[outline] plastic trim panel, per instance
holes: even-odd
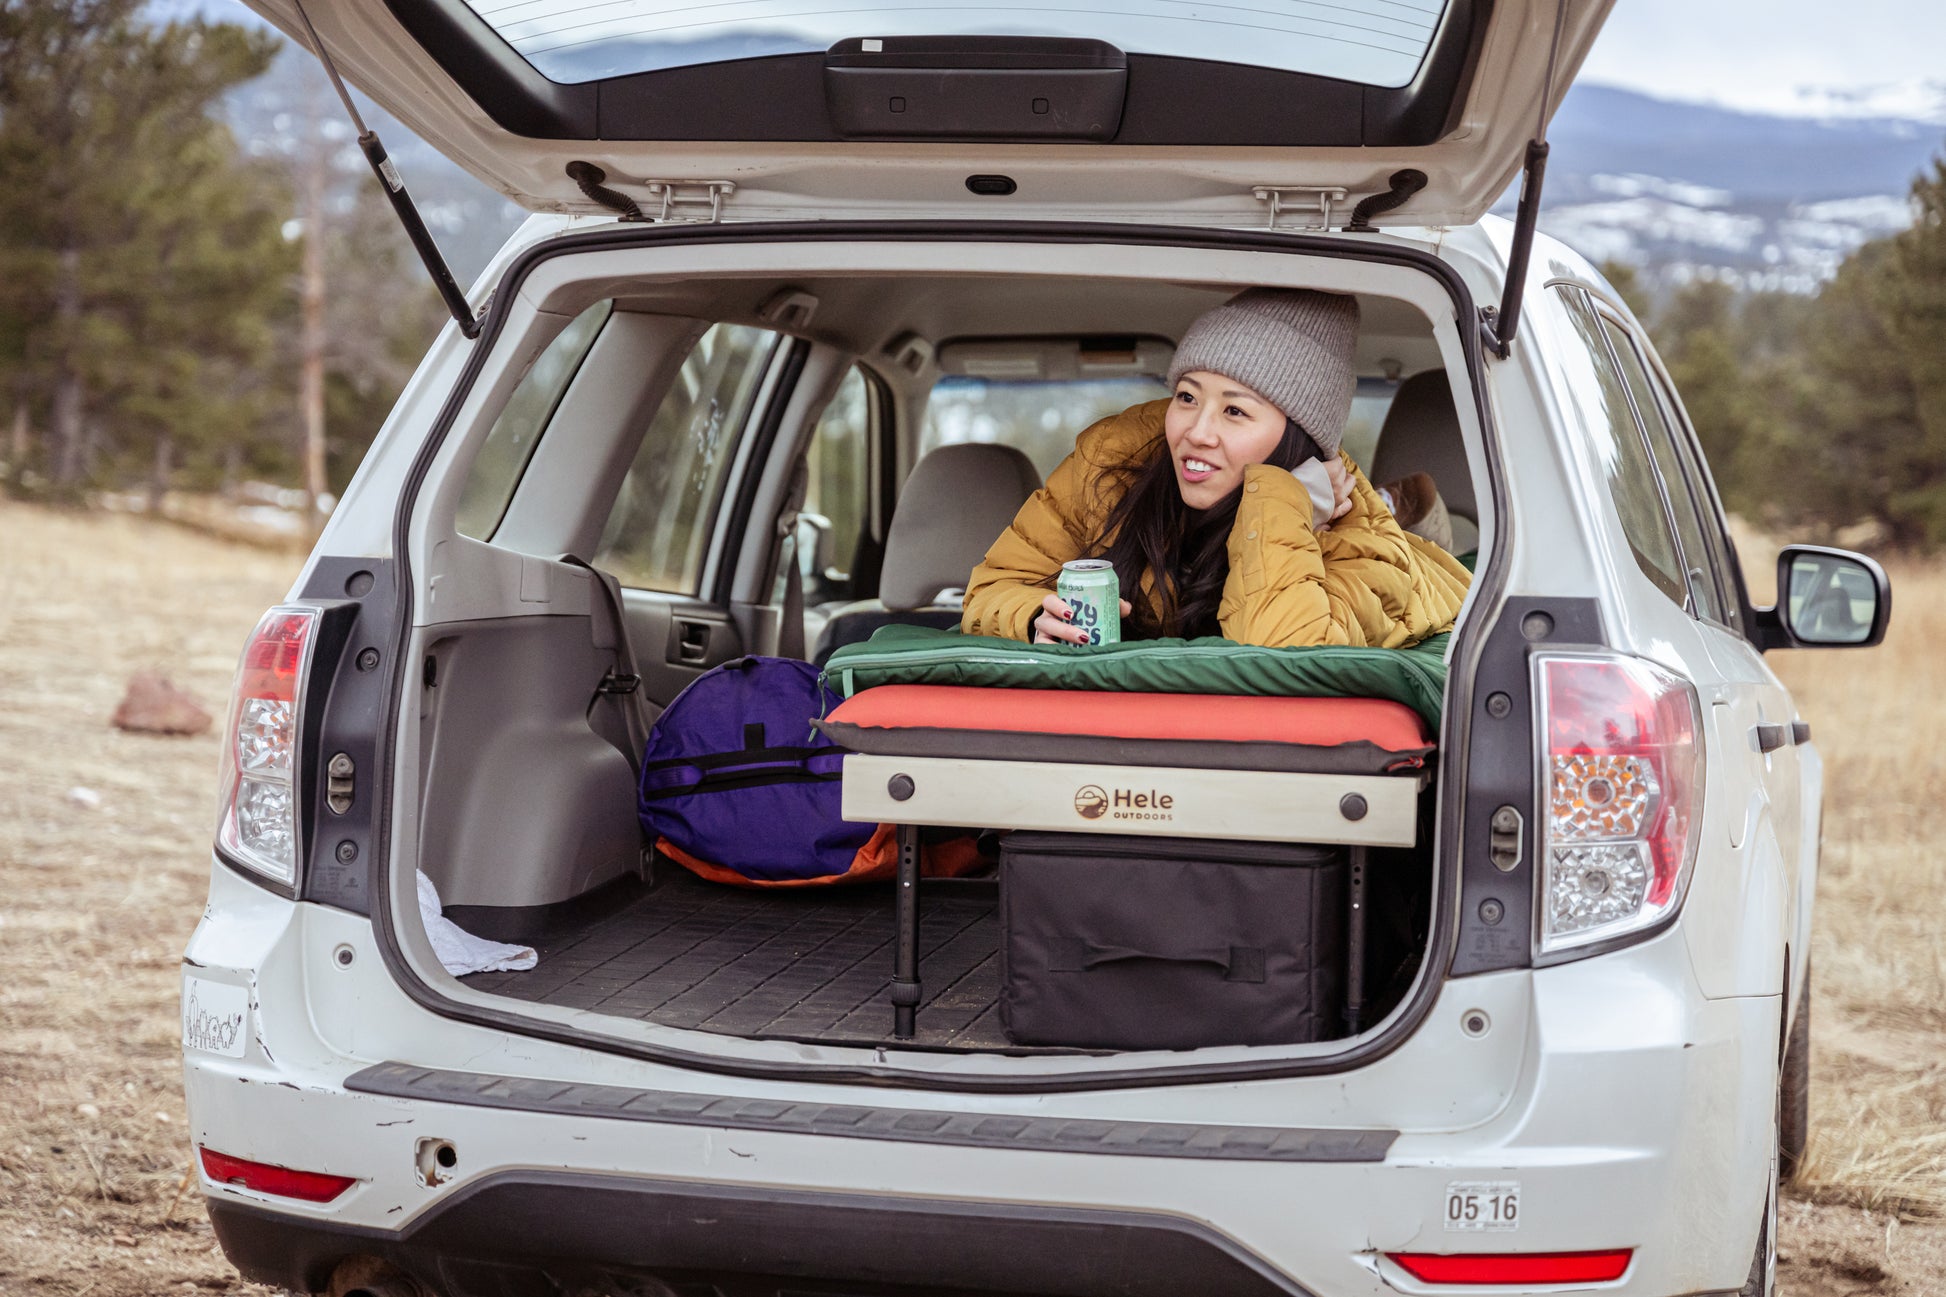
[[[758,1131],[968,1147],[1127,1156],[1305,1163],[1381,1163],[1400,1132],[1394,1130],[1293,1128],[1109,1121],[934,1111],[737,1098],[427,1069],[389,1061],[355,1073],[344,1082],[348,1090],[399,1098],[538,1113]]]
[[[324,1292],[339,1260],[374,1254],[453,1294],[491,1291],[498,1297],[542,1297],[601,1284],[618,1271],[709,1283],[731,1297],[819,1292],[910,1297],[972,1291],[1062,1297],[1314,1297],[1241,1246],[1200,1222],[1158,1213],[826,1193],[552,1172],[494,1175],[466,1185],[396,1233],[330,1223],[216,1197],[207,1206],[223,1251],[247,1278],[300,1292]]]

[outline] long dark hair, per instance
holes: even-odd
[[[1105,478],[1122,482],[1124,492],[1105,518],[1103,536],[1089,556],[1111,561],[1133,611],[1124,623],[1126,639],[1220,634],[1217,612],[1228,571],[1227,541],[1238,507],[1241,487],[1207,509],[1193,509],[1183,500],[1165,436],[1157,436],[1123,464],[1106,469]],[[1287,419],[1284,437],[1264,463],[1287,471],[1324,454],[1315,440],[1294,420]],[[1153,603],[1143,595],[1143,578],[1153,573]]]

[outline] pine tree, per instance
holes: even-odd
[[[1888,300],[1888,332],[1902,354],[1913,403],[1912,417],[1927,468],[1923,476],[1906,484],[1899,497],[1904,507],[1925,519],[1929,542],[1946,545],[1946,157],[1940,157],[1912,186],[1915,223],[1893,239],[1892,262],[1896,269]]]
[[[136,0],[26,0],[0,6],[0,267],[10,283],[0,315],[0,359],[18,402],[42,398],[50,425],[49,473],[57,489],[73,492],[83,480],[91,457],[141,453],[165,470],[179,442],[201,440],[227,417],[222,386],[210,382],[213,372],[248,361],[264,342],[260,316],[289,271],[275,233],[286,205],[266,173],[241,164],[229,133],[208,114],[220,94],[266,68],[278,42],[268,33],[199,20],[154,27],[142,21]],[[96,427],[106,444],[90,445]]]
[[[1652,313],[1651,299],[1637,266],[1611,258],[1603,261],[1597,268],[1615,292],[1638,318],[1646,322]]]
[[[343,488],[410,373],[445,319],[442,307],[384,194],[354,142],[353,133],[317,60],[302,48],[287,45],[267,82],[252,92],[257,111],[288,119],[289,127],[275,133],[276,160],[294,195],[302,268],[292,284],[293,313],[279,330],[279,358],[295,385],[284,423],[293,462],[279,467],[303,482],[309,498]],[[381,115],[368,104],[364,111],[376,120]]]
[[[1817,489],[1802,504],[1804,514],[1838,525],[1873,517],[1884,523],[1894,544],[1930,547],[1946,546],[1946,164],[1937,163],[1913,185],[1916,224],[1899,234],[1863,246],[1849,258],[1818,298],[1814,327],[1807,330],[1805,391],[1798,415],[1803,465]]]

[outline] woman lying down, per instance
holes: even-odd
[[[1355,298],[1316,291],[1249,289],[1198,319],[1182,338],[1169,372],[1172,397],[1135,406],[1093,424],[988,551],[968,582],[962,624],[964,632],[1043,642],[1087,642],[1068,605],[1051,591],[1064,563],[1081,558],[1107,559],[1120,579],[1125,638],[1220,635],[1241,643],[1272,647],[1331,645],[1406,647],[1452,627],[1471,575],[1442,548],[1405,530],[1387,501],[1340,450],[1355,383],[1353,358],[1360,317]],[[1420,501],[1431,495],[1431,481],[1420,474],[1402,489]]]

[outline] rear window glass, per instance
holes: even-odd
[[[1273,3],[1194,5],[1175,0],[1087,0],[1056,6],[975,6],[937,1],[868,7],[849,0],[739,0],[735,3],[680,4],[659,0],[468,0],[469,6],[538,71],[556,82],[577,83],[661,69],[766,56],[818,52],[849,38],[982,35],[1081,38],[1108,41],[1124,51],[1261,66],[1385,87],[1402,87],[1413,79],[1438,27],[1447,0],[1277,0]]]
[[[613,302],[604,300],[581,313],[537,357],[496,420],[472,466],[457,509],[456,526],[460,534],[483,540],[489,539],[500,522],[540,438],[612,310]]]
[[[1137,404],[1167,397],[1169,389],[1160,378],[1145,375],[1102,379],[1054,381],[1010,381],[961,376],[943,377],[932,389],[920,435],[920,456],[939,446],[972,442],[1008,444],[1026,453],[1044,479],[1074,447],[1076,437],[1092,423]]]
[[[1724,622],[1723,602],[1709,568],[1710,550],[1704,534],[1706,525],[1696,503],[1686,466],[1678,457],[1673,433],[1657,398],[1641,356],[1628,332],[1605,314],[1601,319],[1619,362],[1665,489],[1687,567],[1687,582],[1696,613],[1713,621]]]
[[[1559,372],[1567,381],[1575,416],[1608,486],[1633,556],[1643,573],[1675,603],[1686,606],[1686,572],[1665,506],[1658,475],[1628,400],[1625,384],[1611,357],[1599,318],[1576,289],[1564,287],[1558,291],[1579,345],[1561,348]]]
[[[595,563],[628,587],[685,595],[698,593],[709,540],[737,446],[754,407],[778,334],[745,326],[718,323],[702,336],[651,420],[604,529]]]
[[[870,388],[861,370],[850,369],[816,426],[807,458],[807,493],[802,512],[822,519],[828,536],[823,562],[814,569],[809,565],[814,556],[815,537],[801,537],[800,560],[805,574],[819,584],[819,594],[849,578],[857,551],[870,522],[872,405]]]
[[[1340,448],[1363,470],[1373,462],[1383,426],[1399,387],[1398,381],[1381,378],[1360,377],[1357,381]]]
[[[1045,478],[1073,448],[1076,437],[1093,422],[1137,404],[1166,397],[1170,390],[1159,377],[1145,376],[1079,381],[1001,381],[954,376],[941,379],[933,388],[920,438],[920,455],[939,446],[964,442],[1000,442],[1023,450]],[[1369,464],[1398,384],[1382,378],[1360,378],[1357,385],[1342,445],[1360,466]]]

